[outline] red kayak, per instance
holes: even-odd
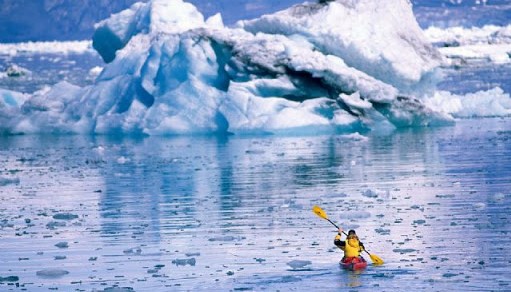
[[[339,262],[340,266],[345,269],[354,271],[357,270],[365,269],[366,268],[368,264],[366,260],[362,257],[356,257],[352,258],[345,258]]]

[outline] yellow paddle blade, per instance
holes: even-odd
[[[323,219],[329,220],[328,219],[326,212],[320,207],[316,205],[314,205],[312,209],[313,212],[318,216]]]
[[[384,263],[382,259],[379,257],[373,254],[369,254],[370,257],[374,265],[382,265]]]

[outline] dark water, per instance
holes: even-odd
[[[59,291],[87,291],[128,286],[136,291],[209,290],[335,290],[352,287],[353,291],[427,289],[438,291],[455,290],[489,291],[510,289],[511,205],[511,121],[507,119],[461,120],[453,127],[404,130],[388,136],[371,136],[367,139],[339,136],[297,137],[189,137],[173,138],[153,137],[141,139],[73,136],[21,136],[0,138],[0,278],[0,290]],[[345,228],[356,228],[368,250],[387,262],[381,267],[370,266],[359,274],[340,270],[337,263],[342,254],[333,247],[334,228],[310,212],[314,204],[322,206],[331,219]]]

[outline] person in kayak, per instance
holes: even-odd
[[[364,250],[364,246],[362,242],[361,242],[356,234],[355,230],[349,230],[346,240],[341,240],[341,235],[342,237],[343,232],[342,228],[339,228],[338,233],[335,237],[334,244],[342,250],[344,251],[344,256],[341,263],[350,263],[355,264],[359,263],[366,262],[364,258],[359,254]]]

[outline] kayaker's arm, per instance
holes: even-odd
[[[345,244],[346,244],[345,241],[341,240],[341,234],[337,234],[334,239],[334,245],[335,245],[340,248],[344,250]]]

